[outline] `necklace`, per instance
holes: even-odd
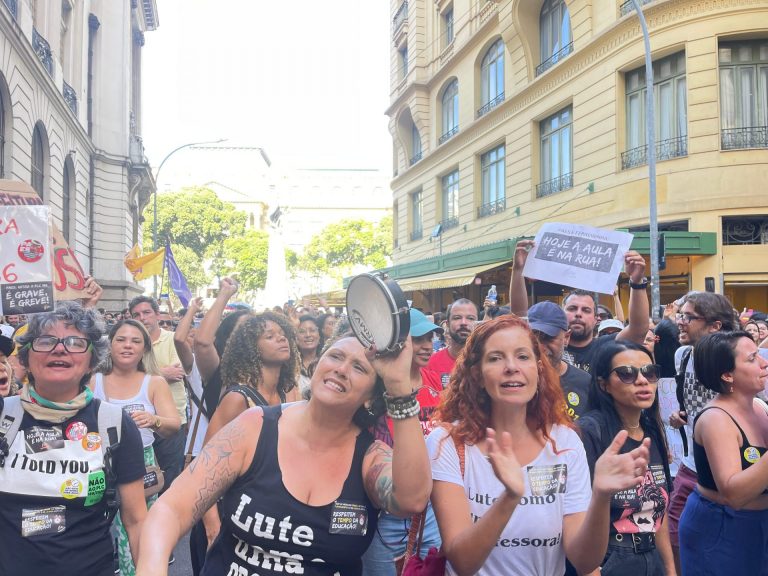
[[[639,421],[638,424],[634,426],[628,425],[626,423],[624,427],[628,430],[635,430],[641,427]]]

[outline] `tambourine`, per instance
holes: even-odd
[[[410,319],[408,304],[398,284],[383,274],[373,274],[365,273],[354,277],[348,285],[346,297],[347,312],[351,327],[356,337],[364,347],[369,348],[374,345],[379,355],[399,353],[409,333]]]

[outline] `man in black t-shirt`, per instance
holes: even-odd
[[[546,301],[535,304],[527,312],[529,324],[537,337],[551,363],[559,375],[570,417],[575,420],[590,410],[589,398],[591,379],[589,374],[563,360],[563,353],[570,334],[565,313],[560,307],[552,302]]]
[[[596,308],[597,303],[594,293],[582,290],[574,290],[567,295],[563,304],[570,332],[570,340],[566,348],[573,360],[573,364],[589,373],[592,361],[598,348],[609,339],[619,339],[632,341],[642,345],[649,327],[649,303],[646,291],[648,283],[644,276],[646,265],[644,258],[635,251],[627,251],[624,260],[626,273],[629,277],[630,296],[629,301],[629,324],[619,333],[596,338],[593,331],[597,322]],[[516,246],[510,283],[510,306],[513,313],[524,316],[527,312],[528,302],[523,269],[529,252],[534,246],[534,240],[520,240]]]

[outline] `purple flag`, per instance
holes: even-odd
[[[170,286],[181,302],[184,307],[187,307],[192,297],[191,291],[189,289],[185,278],[175,261],[169,241],[166,245],[165,256],[165,266],[168,271],[169,281]]]

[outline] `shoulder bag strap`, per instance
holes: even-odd
[[[19,396],[10,396],[4,399],[2,414],[0,418],[0,466],[4,466],[5,458],[8,454],[18,432],[23,418],[23,410]]]
[[[192,456],[193,448],[195,443],[199,425],[201,417],[203,411],[202,406],[198,404],[197,406],[197,412],[191,436],[189,440],[187,450],[185,454],[185,461],[191,460]]]
[[[684,401],[684,382],[687,369],[692,353],[692,347],[689,347],[683,354],[681,358],[681,367],[675,378],[676,382],[676,395],[680,410],[685,412]],[[688,457],[688,443],[687,434],[683,425],[678,429],[681,436],[683,447],[684,456]]]

